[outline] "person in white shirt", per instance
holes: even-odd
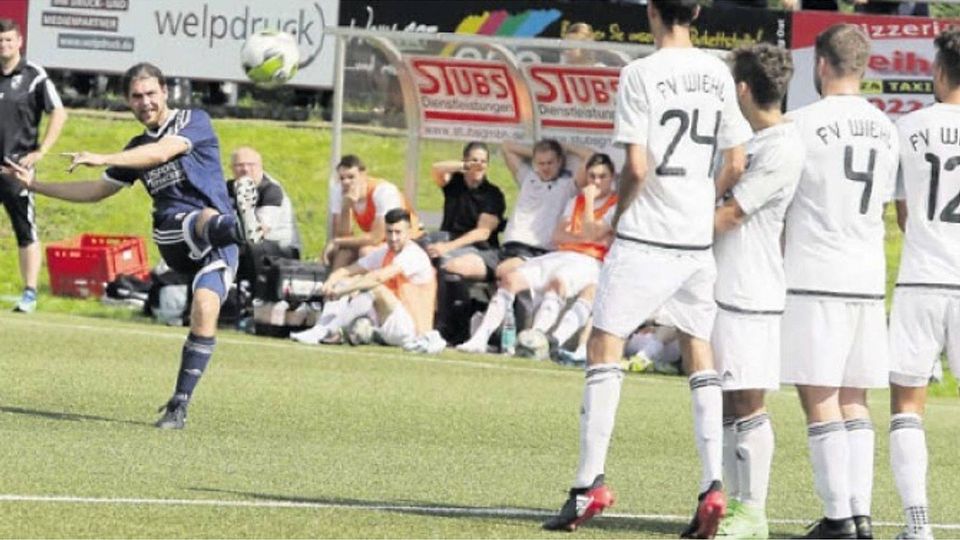
[[[334,233],[329,235],[328,243],[324,251],[323,261],[336,270],[355,261],[385,240],[385,226],[384,217],[387,212],[395,208],[405,209],[411,216],[411,238],[416,239],[421,235],[419,219],[409,202],[397,186],[388,181],[370,176],[363,161],[355,155],[345,155],[337,165],[338,183],[332,193],[329,210],[333,218]],[[360,231],[354,234],[354,223]]]
[[[434,269],[426,252],[410,238],[411,228],[411,215],[403,208],[394,208],[385,215],[386,243],[374,249],[352,265],[335,270],[324,283],[323,292],[327,300],[316,325],[311,329],[291,334],[291,339],[306,344],[337,343],[342,340],[341,331],[358,318],[368,316],[374,321],[378,335],[385,344],[398,346],[432,332],[436,290],[436,278]]]
[[[567,167],[567,153],[558,141],[551,139],[543,139],[531,147],[509,141],[503,142],[502,149],[505,162],[519,189],[512,212],[503,235],[499,263],[496,270],[496,279],[501,279],[519,266],[526,260],[546,253],[555,249],[552,239],[553,232],[569,200],[576,196],[580,187],[576,182],[575,176]],[[569,150],[577,152],[583,162],[592,152],[584,148],[568,146]]]
[[[618,204],[613,224],[617,236],[602,266],[593,313],[594,325],[588,343],[588,361],[580,422],[580,459],[570,496],[557,515],[542,525],[549,530],[572,530],[611,505],[613,496],[604,482],[605,459],[613,427],[623,376],[620,363],[626,337],[657,312],[659,322],[678,328],[692,396],[696,441],[702,467],[696,515],[682,534],[686,537],[712,537],[727,506],[722,489],[722,398],[719,377],[714,370],[709,341],[716,309],[713,294],[715,267],[711,251],[716,191],[713,166],[718,149],[725,157],[718,184],[727,186],[742,172],[745,161],[742,146],[752,134],[737,105],[734,82],[727,66],[718,57],[693,47],[689,27],[700,11],[696,0],[650,0],[647,11],[657,51],[633,62],[621,70],[613,139],[626,147],[626,162],[620,178]]]
[[[956,170],[960,162],[960,152],[957,148],[960,119],[960,30],[944,30],[934,41],[937,51],[933,64],[933,87],[938,103],[904,116],[897,122],[900,144],[900,188],[897,195],[901,226],[906,230],[890,321],[890,378],[891,388],[890,461],[906,518],[906,527],[899,538],[932,538],[926,490],[927,450],[922,418],[925,406],[928,382],[939,366],[941,352],[946,351],[953,374],[960,373],[960,175]]]
[[[787,114],[800,131],[805,149],[803,174],[786,218],[784,259],[787,295],[782,323],[782,352],[781,383],[796,385],[807,421],[809,445],[816,491],[823,504],[824,516],[808,533],[813,538],[872,536],[870,513],[873,473],[874,433],[867,405],[867,389],[888,386],[887,333],[884,306],[885,284],[884,225],[882,217],[885,203],[892,198],[897,174],[899,144],[892,121],[859,94],[861,80],[869,57],[870,41],[857,24],[837,24],[819,33],[815,45],[815,85],[823,99]]]
[[[568,202],[562,218],[555,228],[552,239],[558,250],[528,260],[501,279],[501,283],[489,305],[479,326],[469,340],[457,346],[459,352],[486,353],[488,339],[500,325],[518,293],[529,290],[544,296],[534,319],[533,329],[544,334],[556,324],[567,299],[576,297],[596,282],[602,260],[612,239],[611,219],[618,198],[613,191],[615,171],[613,162],[607,154],[594,154],[578,172],[578,184],[584,184],[581,194]],[[585,324],[590,312],[588,300],[574,305],[561,322],[554,337],[561,344]]]
[[[732,53],[732,72],[741,109],[754,131],[754,136],[746,146],[747,168],[734,187],[726,193],[715,215],[715,238],[714,251],[717,267],[715,294],[718,311],[711,340],[724,394],[724,481],[730,501],[727,515],[721,523],[717,536],[739,538],[766,538],[769,534],[765,511],[765,505],[774,448],[774,433],[764,405],[764,392],[778,389],[780,372],[780,326],[785,294],[784,272],[780,241],[785,214],[795,191],[802,169],[803,146],[795,125],[784,118],[780,107],[794,70],[789,51],[770,44],[757,44],[736,49]]]

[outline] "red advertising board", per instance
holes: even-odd
[[[813,82],[814,64],[814,44],[817,34],[833,24],[850,23],[860,26],[871,38],[871,51],[861,89],[864,96],[881,110],[894,117],[914,111],[933,103],[931,69],[935,53],[933,38],[946,28],[960,25],[960,20],[915,17],[844,14],[839,13],[802,11],[794,14],[791,46],[796,74],[791,82],[788,97],[788,110],[811,103],[818,98]]]
[[[518,139],[525,133],[517,84],[510,68],[504,62],[434,57],[411,56],[405,59],[413,78],[421,113],[421,132],[423,136],[432,138],[477,139],[481,140]]]
[[[27,22],[28,0],[0,0],[0,18],[5,18],[14,20],[20,26],[22,34],[26,39],[27,33]]]
[[[612,131],[619,77],[619,68],[607,67],[586,67],[551,64],[535,64],[525,66],[538,112],[541,127],[547,129],[595,130]]]

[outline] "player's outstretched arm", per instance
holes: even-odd
[[[2,169],[3,174],[16,178],[26,189],[49,197],[72,202],[96,202],[113,195],[119,191],[121,187],[102,180],[59,183],[48,183],[37,181],[35,175],[35,169],[22,166],[6,158],[5,165]]]
[[[88,166],[92,167],[105,166],[111,166],[135,169],[146,169],[158,166],[169,161],[178,155],[186,153],[190,148],[190,142],[185,138],[177,136],[167,136],[154,143],[147,144],[128,149],[114,154],[99,154],[88,152],[81,152],[63,153],[72,159],[67,172],[71,172],[80,166]]]

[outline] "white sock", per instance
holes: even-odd
[[[929,525],[928,505],[926,487],[926,481],[928,465],[928,453],[921,416],[913,413],[899,413],[892,416],[890,422],[890,461],[896,485],[900,496],[908,527],[915,530]]]
[[[847,434],[849,453],[849,481],[852,515],[859,516],[869,516],[871,511],[875,442],[875,434],[871,420],[867,418],[860,418],[848,419],[844,423]]]
[[[623,374],[619,364],[603,364],[586,368],[586,379],[580,418],[580,456],[573,488],[589,487],[597,475],[604,473],[605,460],[613,430],[617,408],[619,403]]]
[[[755,508],[764,509],[767,497],[774,447],[774,435],[768,414],[763,413],[752,417],[738,420],[735,425],[737,442],[736,453],[742,460],[739,467],[740,500],[744,504]]]
[[[691,391],[691,397],[696,444],[701,461],[702,471],[699,493],[705,492],[713,481],[722,479],[723,446],[722,395],[719,378],[715,370],[710,369],[701,371],[691,374],[688,380]]]
[[[737,443],[737,439],[735,425],[736,418],[732,416],[723,416],[723,480],[725,489],[727,496],[730,500],[740,500],[739,473],[739,462],[736,451]]]
[[[363,316],[368,316],[373,309],[374,302],[373,295],[368,292],[363,292],[352,297],[336,319],[333,326],[343,328],[349,325],[355,320]]]
[[[582,299],[577,299],[571,307],[565,313],[553,333],[553,335],[561,345],[567,341],[573,334],[585,326],[589,318],[592,311],[592,305],[588,302]]]
[[[556,292],[551,290],[546,292],[536,313],[532,328],[545,333],[549,331],[557,321],[562,305],[562,300]]]
[[[813,423],[808,425],[808,443],[814,476],[815,489],[824,507],[824,516],[831,519],[844,519],[852,517],[848,474],[849,458],[848,440],[843,421]]]
[[[516,295],[500,287],[489,303],[487,309],[481,322],[474,335],[470,337],[470,342],[475,343],[487,343],[490,337],[502,323],[505,317],[507,309],[513,309],[513,303]]]

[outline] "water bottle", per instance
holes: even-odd
[[[501,338],[500,347],[501,354],[514,355],[516,346],[517,338],[515,315],[512,306],[508,306],[502,326],[500,336]]]

